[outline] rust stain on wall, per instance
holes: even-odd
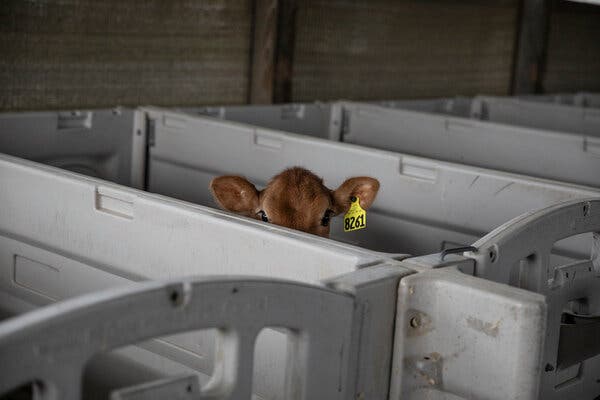
[[[483,333],[488,336],[493,337],[497,337],[501,323],[501,319],[495,322],[486,322],[474,317],[470,316],[466,318],[467,326],[475,330]]]

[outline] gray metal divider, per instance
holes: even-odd
[[[465,254],[476,261],[477,275],[497,282],[508,283],[512,280],[517,286],[543,294],[549,310],[542,362],[546,367],[542,376],[540,399],[582,398],[590,393],[588,387],[595,384],[600,373],[600,340],[600,210],[600,198],[585,200],[568,202],[524,215],[498,228],[474,244],[479,251]],[[549,260],[550,250],[556,241],[587,232],[594,232],[590,256],[564,265],[552,266]],[[577,381],[565,385],[569,372]]]
[[[479,96],[474,98],[459,97],[428,100],[384,101],[369,105],[360,103],[294,104],[266,106],[231,106],[182,109],[187,113],[206,116],[268,128],[388,150],[398,151],[425,157],[588,185],[600,187],[600,181],[595,171],[600,168],[600,114],[598,110],[528,101],[521,98],[499,98]],[[377,105],[397,109],[396,113],[389,111],[377,111]]]
[[[174,110],[184,112],[194,115],[206,116],[253,125],[271,129],[285,131],[339,141],[342,127],[342,114],[340,104],[331,102],[327,103],[293,103],[278,105],[256,105],[234,106],[208,107],[180,108]]]
[[[291,329],[294,336],[294,351],[288,359],[283,398],[296,399],[334,398],[343,399],[366,395],[370,398],[385,399],[387,395],[387,377],[390,369],[394,310],[397,284],[400,278],[411,272],[392,265],[371,268],[368,274],[361,271],[329,281],[329,286],[333,288],[265,278],[233,277],[190,279],[165,283],[148,283],[86,295],[38,310],[0,324],[0,365],[11,365],[0,381],[0,395],[25,383],[36,382],[42,399],[81,399],[81,380],[86,363],[96,354],[157,336],[205,328],[219,328],[221,344],[212,379],[202,388],[191,378],[184,377],[183,382],[193,398],[238,399],[251,397],[254,343],[261,328],[274,326]],[[174,393],[181,392],[181,376],[118,390],[112,395],[114,399],[155,398],[158,392],[171,398]],[[367,315],[365,307],[376,307]],[[376,380],[364,379],[373,376]]]
[[[145,166],[145,151],[146,139],[142,124],[141,115],[133,110],[118,107],[113,109],[81,110],[46,112],[0,113],[0,149],[3,153],[32,160],[137,188],[143,188],[143,182]]]
[[[600,187],[600,137],[569,133],[563,133],[518,127],[502,124],[420,112],[385,108],[367,104],[345,103],[344,107],[347,123],[347,128],[342,140],[350,143],[402,152],[454,162],[568,182]],[[430,103],[431,108],[442,108],[444,103]]]
[[[107,294],[97,294],[76,299],[32,313],[0,325],[0,364],[12,366],[4,371],[0,386],[0,392],[31,381],[41,381],[44,395],[51,399],[81,399],[81,377],[87,361],[96,353],[158,336],[205,328],[219,328],[224,344],[221,349],[223,355],[217,358],[214,377],[201,392],[201,398],[236,399],[251,397],[254,341],[263,326],[278,326],[293,329],[298,337],[298,354],[292,359],[284,398],[346,398],[348,356],[355,350],[350,348],[353,304],[352,297],[297,283],[252,279],[231,278],[223,279],[190,281],[167,284],[143,284],[137,289],[120,290]],[[319,318],[314,318],[313,310],[318,310]]]
[[[544,103],[529,101],[517,98],[513,98],[482,96],[476,96],[473,100],[471,116],[477,114],[480,119],[493,122],[553,131],[575,133],[596,138],[600,137],[600,110],[595,108],[574,107],[569,105]]]
[[[0,191],[0,251],[2,292],[39,304],[82,292],[147,278],[160,278],[214,270],[274,275],[313,283],[350,270],[352,274],[328,284],[336,290],[350,293],[357,299],[353,307],[353,324],[359,323],[366,339],[352,340],[353,356],[348,356],[349,371],[356,367],[355,395],[380,392],[386,369],[386,347],[379,348],[379,355],[369,352],[370,340],[389,336],[397,281],[402,276],[397,307],[395,368],[391,370],[393,394],[402,389],[429,398],[444,391],[460,397],[532,398],[538,389],[542,349],[539,340],[546,328],[546,301],[542,295],[486,279],[476,261],[464,257],[439,264],[431,263],[432,255],[397,263],[390,261],[378,279],[372,268],[356,269],[392,256],[374,253],[201,207],[130,189],[7,156],[0,156],[0,182],[12,190]],[[443,240],[457,240],[461,233],[456,226],[471,227],[470,237],[477,235],[476,229],[489,231],[497,219],[503,222],[521,212],[563,200],[598,195],[598,191],[524,177],[456,165],[250,127],[239,124],[147,108],[147,116],[156,122],[152,168],[168,163],[170,168],[205,168],[208,176],[223,168],[243,168],[259,177],[267,177],[286,160],[300,161],[306,153],[328,180],[341,180],[345,176],[333,167],[347,166],[346,172],[354,173],[368,166],[393,191],[380,198],[379,214],[409,219],[409,228],[429,224],[444,227]],[[597,219],[598,200],[583,200],[568,206],[574,225],[557,219],[570,236],[585,231],[578,226],[582,217]],[[562,281],[571,286],[566,275],[591,265],[575,260],[589,253],[585,240],[577,239],[564,247],[573,260]],[[390,236],[389,241],[405,240],[404,247],[420,241],[432,247],[432,238],[415,229],[412,236]],[[535,244],[542,225],[533,225],[528,235],[519,237],[518,244]],[[530,225],[519,225],[520,218],[500,228],[519,233]],[[122,397],[154,389],[146,385],[115,394]],[[247,152],[260,155],[258,164],[245,164]],[[561,384],[574,373],[570,367],[559,371]],[[230,167],[222,154],[243,155]],[[520,282],[518,271],[512,265],[509,283]],[[597,268],[598,240],[595,236],[592,267]],[[461,333],[468,348],[454,347]],[[470,277],[456,271],[457,264],[475,276]],[[504,260],[500,246],[493,259]],[[249,146],[231,147],[231,139]],[[483,240],[475,244],[483,250],[488,248]],[[525,354],[505,349],[528,349]],[[168,380],[154,390],[175,383]],[[563,385],[556,393],[566,393]],[[546,241],[563,238],[549,236]],[[490,313],[500,317],[491,321]]]
[[[579,92],[577,93],[564,93],[540,95],[524,95],[519,97],[526,100],[540,102],[544,102],[560,104],[571,105],[579,107],[587,107],[600,108],[600,94],[587,92]]]
[[[392,398],[420,399],[451,393],[451,398],[528,399],[570,399],[593,398],[600,394],[597,379],[600,369],[600,206],[600,197],[562,203],[522,215],[504,224],[476,242],[460,256],[450,256],[445,262],[439,254],[407,259],[403,264],[416,269],[424,269],[428,271],[406,277],[400,282],[392,391]],[[552,265],[549,261],[551,249],[555,242],[585,232],[595,232],[591,250],[586,258],[561,265]]]
[[[272,130],[213,118],[196,116],[155,108],[145,108],[149,119],[155,121],[154,143],[149,153],[150,182],[147,190],[209,206],[216,207],[207,188],[211,179],[222,174],[244,174],[257,185],[263,185],[284,168],[299,165],[310,169],[323,178],[328,187],[335,188],[347,178],[353,176],[371,175],[379,179],[381,186],[377,199],[369,213],[369,228],[356,232],[344,233],[340,223],[333,219],[331,238],[378,251],[409,254],[426,254],[470,243],[499,225],[521,213],[569,199],[593,196],[597,189],[581,187],[428,159]],[[586,247],[585,240],[567,245],[569,252],[582,253]],[[364,108],[369,105],[356,105],[359,122],[371,116]],[[382,112],[396,112],[375,106],[376,113],[365,127],[383,120],[376,118]],[[425,240],[413,240],[416,236]]]
[[[386,101],[374,103],[388,107],[416,111],[441,114],[510,125],[516,127],[521,127],[566,133],[582,134],[596,137],[600,136],[600,110],[593,107],[584,107],[583,104],[593,104],[597,96],[582,93],[575,95],[558,95],[539,99],[535,96],[523,97],[502,97],[479,95],[472,98],[460,97],[423,100],[410,100]]]
[[[0,155],[0,186],[11,189],[0,191],[0,290],[0,309],[10,316],[36,307],[106,288],[129,285],[133,281],[195,275],[224,274],[228,275],[247,274],[314,283],[356,270],[362,266],[376,264],[388,256],[302,233],[227,214],[219,211],[143,192],[5,155]],[[164,360],[175,360],[185,369],[209,376],[214,366],[214,336],[206,332],[195,332],[187,334],[147,341],[121,356],[128,360],[142,363],[155,370],[166,369]],[[261,332],[256,348],[256,394],[270,398],[280,391],[284,360],[288,352],[285,334],[272,329]]]
[[[396,327],[390,398],[395,399],[423,400],[432,398],[457,400],[476,399],[503,400],[509,399],[530,400],[538,399],[539,378],[542,366],[540,362],[546,321],[546,306],[542,295],[469,275],[458,270],[455,261],[448,260],[444,266],[436,267],[434,263],[427,267],[427,260],[416,260],[408,259],[405,265],[419,264],[414,268],[427,268],[422,272],[401,279],[398,295]]]

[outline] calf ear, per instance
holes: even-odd
[[[259,193],[255,186],[243,177],[237,176],[222,176],[213,179],[209,186],[215,200],[222,209],[246,216],[254,217],[259,208]]]
[[[380,186],[379,181],[376,179],[368,177],[355,177],[347,179],[337,190],[333,191],[333,196],[335,203],[335,214],[346,213],[349,209],[352,197],[356,197],[360,199],[360,204],[363,209],[368,209],[374,201]]]

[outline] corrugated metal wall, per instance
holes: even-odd
[[[126,0],[40,0],[36,1],[16,0],[1,0],[0,8],[0,109],[38,109],[150,104],[161,105],[219,103],[244,103],[247,99],[252,7],[250,0]]]
[[[252,53],[255,0],[0,0],[0,110],[74,108],[149,104],[162,105],[236,104],[248,102]],[[337,99],[380,99],[428,97],[483,93],[504,95],[510,92],[518,29],[520,0],[368,0],[279,0],[297,6],[292,61],[291,100],[302,101]],[[549,91],[600,90],[600,7],[552,0],[548,53],[543,85]]]
[[[297,23],[292,92],[293,100],[350,98],[355,99],[374,99],[441,96],[459,94],[469,95],[483,92],[493,94],[509,94],[519,5],[518,0],[488,1],[407,0],[399,1],[308,0],[300,2]]]

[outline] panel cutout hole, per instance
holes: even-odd
[[[138,399],[130,392],[135,390],[137,385],[155,383],[156,398],[195,399],[199,397],[202,388],[207,385],[214,373],[218,334],[216,329],[201,329],[152,339],[132,345],[125,346],[93,357],[86,365],[83,376],[83,398],[109,399],[113,392],[123,393],[123,398]],[[166,379],[171,379],[168,384],[160,384]]]
[[[288,365],[288,357],[294,357],[298,349],[298,344],[297,335],[292,331],[285,328],[274,327],[262,329],[256,339],[253,366],[253,394],[265,399],[278,397],[278,394],[285,393],[286,381],[293,385],[301,383],[294,382],[294,378],[301,374],[296,374],[287,368],[293,369],[294,365]]]
[[[550,260],[550,266],[552,270],[559,266],[575,262],[576,261],[587,260],[591,259],[591,251],[593,238],[592,233],[585,233],[572,236],[555,242],[552,248],[552,254]]]
[[[511,268],[509,276],[509,285],[520,288],[528,290],[535,290],[535,285],[534,281],[536,280],[535,271],[533,271],[537,258],[535,254],[531,254],[515,263]]]
[[[43,383],[44,382],[38,381],[34,381],[22,385],[18,387],[3,395],[0,395],[0,400],[35,400],[44,398],[50,394]]]

